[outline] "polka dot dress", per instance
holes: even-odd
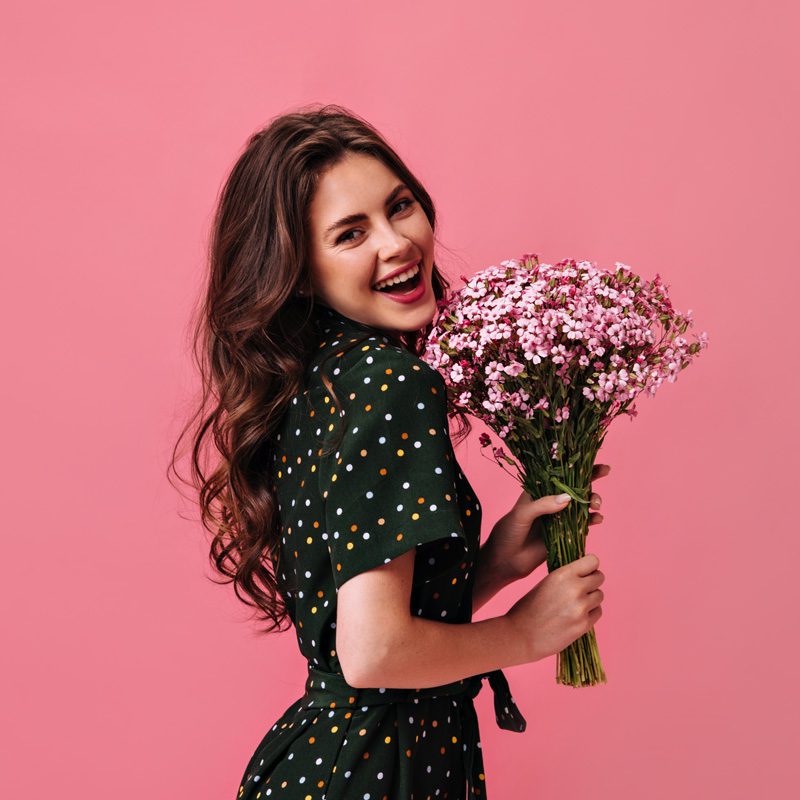
[[[246,766],[237,795],[238,800],[420,800],[488,796],[474,699],[486,676],[493,690],[497,724],[507,730],[524,731],[525,721],[513,701],[504,674],[499,670],[436,687],[403,690],[391,687],[353,688],[345,682],[336,649],[337,590],[349,579],[416,548],[410,613],[442,623],[470,623],[475,564],[480,544],[481,505],[457,462],[449,435],[445,387],[441,374],[373,328],[318,303],[313,313],[320,344],[307,368],[305,390],[291,401],[277,436],[272,472],[282,522],[277,580],[309,668],[303,696],[290,705],[264,736]],[[328,453],[342,425],[347,428],[339,447]],[[320,378],[324,372],[334,387],[339,406]]]

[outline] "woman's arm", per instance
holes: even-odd
[[[517,577],[510,572],[505,565],[498,562],[494,554],[493,541],[490,537],[481,545],[475,567],[475,581],[473,591],[472,610],[473,614],[501,590],[515,581]]]
[[[529,636],[521,635],[511,617],[503,615],[476,622],[454,624],[432,620],[412,614],[409,608],[416,552],[414,548],[374,569],[362,572],[345,581],[338,591],[337,603],[336,650],[346,682],[356,688],[369,687],[424,688],[448,683],[489,671],[530,662],[541,658],[540,643]]]

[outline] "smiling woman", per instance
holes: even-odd
[[[194,422],[189,482],[198,493],[203,525],[212,533],[211,556],[215,567],[274,630],[289,619],[308,668],[305,692],[268,729],[247,763],[237,793],[238,800],[256,800],[277,791],[284,800],[303,798],[464,796],[465,786],[487,798],[474,698],[487,676],[494,691],[498,725],[517,732],[525,728],[498,664],[521,663],[519,637],[508,637],[504,618],[470,624],[480,555],[481,505],[454,456],[443,377],[420,359],[438,307],[449,287],[434,261],[435,210],[429,194],[375,129],[340,106],[326,106],[319,110],[283,115],[252,136],[223,188],[214,222],[206,296],[195,331],[195,352],[204,391]]]

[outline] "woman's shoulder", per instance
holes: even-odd
[[[395,388],[417,389],[421,386],[435,388],[437,392],[444,390],[444,380],[440,373],[426,362],[408,350],[381,339],[371,341],[367,341],[343,354],[332,378],[337,383],[352,391],[369,386],[380,389],[389,381]]]

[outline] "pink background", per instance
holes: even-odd
[[[652,399],[640,398],[638,419],[617,421],[600,455],[613,472],[596,483],[606,520],[591,531],[589,549],[600,556],[606,597],[597,633],[609,684],[577,692],[555,684],[555,658],[505,671],[529,726],[524,736],[496,728],[488,684],[477,698],[491,798],[749,798],[795,794],[797,738],[797,424],[798,14],[790,2],[421,3],[7,2],[1,54],[6,122],[2,128],[4,516],[2,797],[234,798],[244,766],[261,737],[302,690],[305,673],[293,633],[259,638],[229,587],[214,586],[196,511],[179,498],[164,476],[168,455],[195,386],[187,348],[187,320],[202,275],[204,248],[216,192],[249,134],[273,116],[311,102],[340,102],[375,123],[426,184],[440,211],[440,264],[451,277],[533,250],[550,264],[564,257],[626,263],[647,278],[662,273],[678,310],[692,309],[711,343],[698,362]],[[458,456],[484,503],[485,534],[518,495],[512,480],[480,455],[479,426]],[[475,619],[500,614],[545,574],[542,570],[483,607]]]

